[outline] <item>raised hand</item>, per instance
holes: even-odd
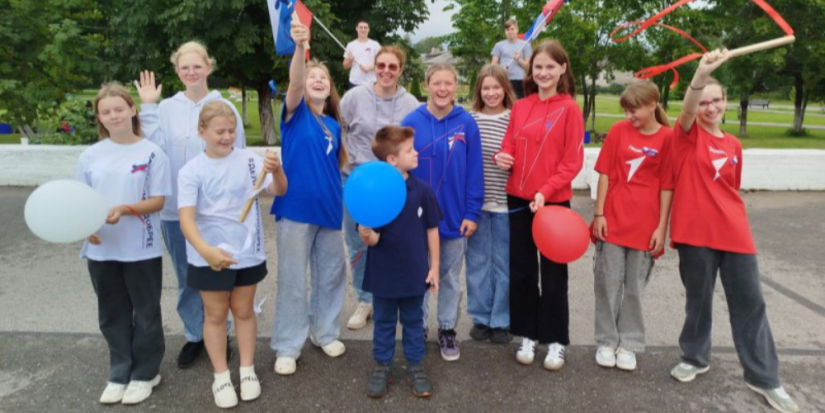
[[[309,38],[309,32],[306,26],[301,23],[299,19],[293,17],[291,24],[290,34],[297,47],[299,45],[303,47]]]
[[[157,102],[160,98],[162,89],[162,85],[158,84],[156,87],[154,71],[142,71],[140,74],[140,83],[137,79],[134,82],[135,87],[143,104],[152,104]]]
[[[714,50],[705,54],[700,61],[699,66],[696,72],[702,72],[706,74],[710,74],[714,71],[729,59],[728,51],[726,48]]]

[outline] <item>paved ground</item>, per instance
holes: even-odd
[[[266,298],[259,320],[260,339],[256,361],[264,392],[260,400],[239,406],[241,411],[486,411],[745,412],[770,412],[761,399],[745,388],[732,344],[724,296],[719,288],[715,305],[714,353],[711,372],[690,384],[676,383],[667,373],[679,356],[677,341],[683,315],[684,295],[678,277],[676,254],[671,250],[657,263],[652,281],[647,290],[646,317],[649,351],[639,357],[639,368],[634,374],[602,369],[593,362],[592,250],[571,266],[571,336],[573,343],[565,369],[557,374],[544,371],[539,364],[524,368],[513,361],[516,343],[503,347],[469,341],[470,320],[464,314],[457,329],[462,343],[462,359],[454,364],[442,361],[433,342],[426,363],[437,390],[431,400],[415,400],[404,380],[403,363],[399,360],[395,367],[396,382],[387,398],[377,401],[366,399],[364,389],[371,367],[370,328],[358,332],[347,331],[343,324],[355,305],[354,293],[348,291],[342,320],[342,337],[349,348],[343,357],[331,361],[317,349],[305,348],[296,376],[280,377],[272,373],[273,353],[268,347],[274,310],[275,282],[274,272],[259,287],[259,299]],[[97,330],[95,299],[84,263],[77,258],[79,244],[51,245],[37,239],[26,229],[21,212],[31,188],[0,188],[0,264],[4,265],[0,279],[0,412],[78,412],[124,410],[121,406],[105,408],[95,403],[106,381],[108,359],[105,343]],[[822,276],[825,260],[822,250],[824,194],[812,192],[758,193],[744,194],[760,253],[763,287],[780,356],[782,382],[806,412],[825,411],[825,280]],[[168,258],[164,262],[164,288],[162,301],[168,353],[162,369],[163,381],[150,401],[129,411],[216,411],[209,390],[211,375],[205,358],[189,370],[178,370],[172,363],[183,341],[181,324],[174,310],[176,282]],[[574,199],[574,208],[584,216],[592,215],[592,203],[582,191]],[[268,244],[269,269],[273,272],[277,258],[273,243]],[[267,240],[274,240],[274,225],[267,220]],[[237,355],[232,370],[237,383]]]

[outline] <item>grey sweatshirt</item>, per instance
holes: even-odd
[[[390,98],[385,99],[375,95],[374,82],[367,85],[359,86],[352,89],[345,94],[340,104],[341,115],[346,133],[346,146],[349,156],[349,165],[344,169],[344,174],[348,175],[357,166],[369,161],[376,159],[372,152],[371,145],[377,131],[382,127],[389,125],[399,125],[403,119],[420,105],[416,98],[399,85],[395,95]]]

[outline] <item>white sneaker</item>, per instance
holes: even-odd
[[[546,357],[544,361],[544,368],[553,371],[558,371],[564,366],[564,362],[566,347],[558,343],[553,343],[548,346],[548,352]]]
[[[99,400],[100,403],[105,404],[111,404],[120,403],[123,398],[127,386],[125,384],[121,384],[110,382],[108,382],[106,387],[103,392]]]
[[[373,311],[373,306],[368,303],[359,302],[356,310],[353,314],[349,319],[347,324],[347,328],[353,330],[357,330],[361,329],[365,327],[369,318],[371,318]]]
[[[150,381],[140,381],[134,380],[130,382],[123,396],[122,403],[128,405],[138,404],[144,401],[151,396],[153,388],[158,385],[161,379],[161,375],[158,375]]]
[[[616,353],[616,367],[622,370],[627,371],[632,371],[636,369],[636,357],[634,352],[621,348],[620,347]]]
[[[525,337],[518,351],[516,356],[516,360],[521,364],[526,365],[530,365],[534,362],[535,354],[536,342],[530,339]]]
[[[344,354],[346,350],[345,346],[340,340],[335,340],[330,343],[324,346],[320,346],[324,353],[333,358],[338,357]]]
[[[288,357],[277,357],[274,367],[275,374],[284,375],[291,375],[295,373],[297,366],[296,359]]]
[[[596,361],[598,365],[604,367],[608,368],[612,368],[616,366],[616,353],[614,349],[610,347],[604,346],[600,346],[597,350],[595,356]]]
[[[254,365],[249,367],[240,367],[240,393],[242,401],[249,401],[257,399],[261,393],[261,387],[257,376],[254,370]]]
[[[214,397],[215,403],[217,406],[224,409],[234,407],[238,404],[238,399],[231,381],[229,370],[224,372],[215,374],[215,379],[212,385],[212,389]]]

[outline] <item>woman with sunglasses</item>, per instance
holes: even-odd
[[[680,275],[686,291],[686,317],[679,341],[682,352],[681,362],[671,370],[672,377],[681,382],[688,382],[709,370],[714,289],[718,273],[725,293],[735,347],[744,371],[745,384],[753,391],[765,397],[771,406],[782,412],[798,412],[799,407],[781,386],[778,375],[779,363],[762,293],[755,245],[748,221],[745,205],[739,193],[742,174],[742,146],[738,139],[719,128],[726,109],[726,89],[710,75],[729,58],[727,50],[715,50],[704,55],[685,95],[682,111],[674,128],[674,158],[673,162],[675,187],[671,219],[671,245],[678,250]]]
[[[388,125],[399,125],[402,120],[419,106],[417,99],[398,84],[403,72],[406,57],[404,51],[397,46],[390,45],[381,47],[375,59],[376,81],[349,90],[344,96],[340,105],[342,120],[347,135],[346,148],[349,155],[349,163],[343,171],[344,181],[354,168],[366,162],[376,160],[372,150],[372,142],[377,130]],[[346,325],[350,329],[357,330],[364,327],[372,313],[372,295],[362,289],[366,259],[366,246],[361,240],[353,220],[345,210],[344,215],[344,227],[352,271],[353,284],[358,300],[358,306]]]

